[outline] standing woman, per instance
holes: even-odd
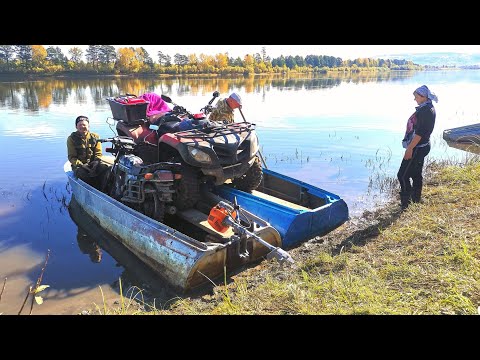
[[[423,170],[424,160],[431,150],[430,137],[435,125],[436,113],[432,101],[438,102],[438,97],[430,91],[426,85],[422,85],[413,92],[414,98],[418,105],[415,109],[415,113],[410,117],[407,123],[407,129],[402,143],[406,150],[401,165],[397,174],[401,189],[400,193],[401,205],[402,210],[406,209],[411,201],[415,203],[420,203],[423,184]]]

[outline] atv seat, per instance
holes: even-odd
[[[127,125],[124,121],[119,121],[116,126],[118,133],[123,135],[131,137],[137,143],[145,142],[153,145],[157,145],[158,139],[155,130],[150,129],[145,123],[138,125]]]

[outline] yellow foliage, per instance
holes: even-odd
[[[117,54],[117,66],[121,72],[130,73],[137,73],[139,70],[142,64],[137,58],[138,53],[134,50],[130,48],[119,48]]]
[[[44,63],[47,56],[47,52],[45,48],[41,45],[32,45],[32,60],[34,64],[39,65],[43,64]]]
[[[224,68],[228,66],[228,56],[225,52],[225,54],[220,53],[215,56],[215,63],[216,67],[220,69]]]
[[[201,53],[199,56],[198,69],[199,67],[200,72],[208,72],[209,68],[211,70],[215,65],[215,57]]]
[[[187,56],[189,57],[188,58],[189,64],[193,65],[197,65],[199,61],[199,60],[196,54],[191,54]]]
[[[251,67],[255,64],[255,60],[253,56],[249,54],[246,54],[244,58],[244,65],[246,68]]]

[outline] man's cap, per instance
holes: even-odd
[[[78,122],[81,121],[85,120],[85,121],[89,122],[89,121],[88,117],[84,116],[78,116],[75,121],[75,126],[77,126]]]
[[[242,101],[240,95],[238,95],[238,94],[234,92],[235,93],[231,93],[229,97],[236,101],[239,105],[242,105]]]

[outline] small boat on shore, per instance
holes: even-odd
[[[463,142],[446,141],[447,145],[450,147],[465,151],[474,154],[480,155],[480,143],[464,142]]]
[[[239,205],[267,221],[279,232],[282,238],[282,247],[288,249],[314,237],[324,235],[341,225],[349,219],[347,204],[340,196],[306,183],[264,168],[263,173],[263,179],[259,187],[250,194],[225,185],[217,187],[215,191],[222,197],[232,202],[236,200]]]
[[[72,190],[72,199],[98,224],[158,274],[175,289],[182,291],[192,290],[221,277],[244,265],[273,257],[282,262],[294,262],[286,249],[333,230],[341,225],[349,219],[347,204],[338,196],[313,186],[268,170],[264,168],[264,178],[259,188],[251,193],[236,190],[227,184],[216,186],[215,191],[204,191],[201,199],[195,208],[180,211],[161,223],[133,209],[91,186],[74,176],[68,161],[63,166]],[[213,226],[211,220],[213,209],[220,205],[237,209],[241,222],[249,225],[240,226],[234,222],[226,222],[231,226],[226,230]],[[104,162],[111,164],[111,159]],[[220,207],[216,213],[222,212]]]
[[[480,145],[480,123],[476,123],[478,124],[474,124],[443,130],[443,139],[448,142],[463,143],[476,144]]]

